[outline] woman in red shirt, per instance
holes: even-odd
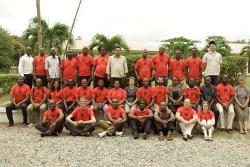
[[[63,106],[63,96],[61,88],[60,84],[61,85],[59,81],[55,80],[52,84],[49,96],[49,99],[54,100],[58,108],[60,108],[62,111],[64,107]]]

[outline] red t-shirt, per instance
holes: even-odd
[[[76,79],[77,71],[77,62],[75,58],[71,59],[64,59],[61,64],[61,68],[63,72],[63,80],[66,81],[71,79],[74,80]]]
[[[177,112],[181,114],[180,115],[183,119],[187,121],[191,120],[196,113],[196,112],[193,108],[189,108],[181,107],[177,109]]]
[[[141,87],[137,90],[136,95],[139,99],[144,99],[146,101],[147,105],[149,105],[154,97],[155,96],[153,88],[149,86],[147,87],[143,87],[145,86]]]
[[[125,110],[120,107],[119,107],[116,109],[114,109],[112,106],[108,107],[107,111],[106,112],[106,113],[110,113],[113,120],[117,120],[119,118],[124,118],[122,116],[126,114]]]
[[[45,96],[49,95],[49,90],[45,87],[41,87],[39,88],[35,87],[31,89],[31,91],[30,95],[34,102],[35,103],[41,103],[45,95],[47,95]]]
[[[168,97],[169,89],[165,86],[158,86],[160,85],[156,86],[153,88],[155,97],[155,102],[158,106],[161,102],[165,102],[166,100],[167,95]]]
[[[153,112],[149,109],[147,108],[143,111],[145,112],[142,112],[138,109],[134,109],[130,112],[135,116],[137,117],[140,116],[146,116],[151,114],[149,113]]]
[[[107,99],[108,91],[109,90],[104,87],[102,89],[98,87],[96,87],[93,92],[93,94],[95,97],[95,102],[98,103],[102,103]]]
[[[71,113],[73,117],[74,119],[75,117],[75,121],[80,121],[80,120],[84,121],[88,121],[92,119],[90,118],[94,116],[94,115],[93,111],[89,108],[87,107],[83,109],[84,108],[78,107],[77,108],[76,107],[72,113]]]
[[[183,60],[172,60],[170,64],[170,68],[172,72],[173,77],[176,77],[179,81],[183,81],[185,79],[185,75],[184,73],[186,65],[185,67],[185,61]]]
[[[53,90],[55,91],[50,91],[50,98],[56,102],[57,103],[62,101],[63,97],[63,95],[62,90]]]
[[[121,88],[113,88],[109,90],[108,93],[107,98],[112,99],[118,99],[120,101],[126,98],[127,96],[127,95],[126,91]]]
[[[94,58],[95,74],[96,77],[105,78],[106,76],[106,68],[108,63],[109,57],[109,55],[106,55],[104,56],[99,55]]]
[[[219,98],[222,103],[228,103],[230,101],[231,97],[233,97],[235,94],[234,88],[229,84],[228,83],[225,87],[223,84],[218,84],[216,88],[216,94]]]
[[[14,96],[15,100],[15,103],[18,103],[25,99],[27,95],[30,95],[30,87],[27,85],[26,84],[22,84],[21,86],[18,84],[16,84],[11,88],[10,95]]]
[[[65,87],[63,90],[63,96],[66,100],[66,102],[71,102],[75,101],[76,97],[75,98],[76,90],[78,88],[74,87],[70,88],[71,87]]]
[[[202,120],[206,120],[206,121],[214,119],[215,117],[214,113],[211,111],[207,112],[207,113],[200,111],[196,114],[198,115],[198,119]]]
[[[33,61],[34,66],[35,64],[35,75],[46,76],[45,65],[45,60],[47,56],[46,55],[42,56],[39,55],[35,56],[35,57]]]
[[[85,90],[81,85],[80,87],[78,87],[76,91],[76,95],[75,95],[78,100],[80,100],[81,97],[85,97],[88,102],[92,97],[93,95],[93,88],[88,86],[87,86]]]
[[[48,122],[50,125],[54,123],[59,117],[62,112],[62,110],[58,108],[54,108],[56,109],[53,111],[50,110],[50,109],[45,112],[43,116],[43,120]]]
[[[189,99],[192,104],[198,103],[197,102],[197,101],[201,94],[200,89],[200,88],[196,86],[193,88],[185,88],[183,89],[183,93],[184,97]]]
[[[201,73],[203,64],[202,60],[198,57],[194,58],[195,57],[191,56],[186,60],[186,66],[188,69],[188,77],[190,78],[194,78],[196,80],[200,80],[201,78]]]
[[[146,59],[142,58],[138,60],[135,65],[135,68],[138,73],[140,81],[141,80],[143,80],[145,78],[151,79],[152,76],[151,73],[152,68],[154,68],[153,63],[154,62],[150,59],[148,58]]]
[[[91,66],[93,65],[94,61],[93,57],[92,57],[89,55],[83,56],[85,55],[81,54],[76,57],[77,63],[79,70],[79,76],[90,76],[91,74]]]
[[[152,59],[155,69],[156,73],[155,73],[157,77],[163,77],[168,76],[168,70],[170,63],[170,57],[166,54],[165,54],[162,56],[161,57],[158,53],[157,55],[154,55]]]

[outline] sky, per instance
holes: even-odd
[[[250,1],[246,0],[83,0],[77,19],[73,32],[74,37],[81,36],[85,41],[89,42],[96,33],[101,33],[110,37],[117,34],[122,34],[129,43],[142,42],[153,42],[180,36],[184,36],[190,39],[204,41],[210,35],[221,35],[226,37],[226,39],[231,41],[241,39],[250,40],[250,23],[249,19],[250,13],[249,7]],[[36,0],[0,0],[0,25],[12,34],[18,35],[22,35],[24,30],[26,29],[32,17],[36,16]],[[71,26],[79,0],[41,0],[41,12],[42,18],[46,20],[51,27],[58,22]]]

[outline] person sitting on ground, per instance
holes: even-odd
[[[78,106],[80,106],[80,98],[85,97],[85,98],[87,101],[87,105],[90,106],[91,104],[93,93],[93,88],[89,86],[88,85],[88,81],[85,77],[84,80],[83,78],[81,83],[83,84],[81,86],[77,88],[76,93],[76,101]]]
[[[208,140],[212,141],[212,134],[214,129],[215,121],[215,116],[213,112],[209,109],[209,103],[207,101],[203,101],[201,107],[201,111],[200,111],[197,113],[198,117],[198,123],[201,127],[202,130],[204,134],[204,140]]]
[[[66,126],[72,136],[90,136],[93,131],[95,130],[95,126],[96,120],[93,112],[87,105],[87,101],[85,98],[81,98],[80,102],[80,106],[76,108],[75,109],[66,119]]]
[[[13,126],[14,124],[13,116],[12,111],[12,110],[19,109],[21,108],[23,117],[23,124],[28,124],[27,121],[27,111],[26,111],[28,104],[30,92],[30,89],[28,85],[24,84],[24,77],[20,76],[19,75],[17,83],[11,88],[10,95],[10,101],[11,103],[6,106],[6,111],[7,117],[9,121],[9,126]]]
[[[216,107],[218,108],[220,116],[219,118],[220,120],[220,127],[221,131],[225,131],[225,127],[226,129],[226,130],[230,135],[232,132],[232,126],[235,115],[233,103],[234,98],[235,94],[234,88],[229,84],[228,85],[227,76],[225,75],[223,76],[222,77],[222,83],[218,84],[216,87],[217,102]],[[227,113],[228,114],[227,125],[225,125],[225,113]]]
[[[198,111],[200,108],[200,98],[201,94],[200,89],[199,87],[195,86],[196,82],[194,78],[190,78],[188,81],[188,85],[189,87],[183,89],[183,94],[185,98],[185,99],[189,99],[193,108]]]
[[[181,129],[183,136],[183,140],[187,141],[188,139],[192,139],[192,133],[191,135],[192,130],[196,123],[198,118],[197,117],[196,111],[191,107],[191,103],[189,99],[185,99],[184,102],[184,106],[179,108],[178,109],[176,113],[176,118],[178,121],[181,128]]]
[[[63,93],[61,89],[61,86],[59,81],[56,80],[52,83],[51,88],[49,95],[49,99],[54,100],[56,103],[57,107],[61,109],[62,110],[64,109],[63,100]]]
[[[125,108],[126,113],[130,113],[132,110],[136,108],[137,99],[136,97],[136,93],[138,89],[135,85],[135,79],[134,77],[130,77],[129,82],[129,86],[125,88],[126,94],[127,92],[127,97],[126,101]]]
[[[74,81],[73,80],[69,80],[67,83],[68,87],[67,85],[63,90],[63,95],[64,111],[65,117],[66,117],[75,109],[76,105],[76,96],[75,98],[76,90],[77,89],[74,85]]]
[[[33,126],[33,124],[41,122],[43,117],[43,113],[46,111],[47,105],[46,106],[47,99],[48,93],[49,95],[49,90],[45,87],[42,86],[42,80],[39,78],[37,78],[36,81],[36,86],[31,89],[30,97],[30,101],[31,103],[27,108],[28,117],[29,117],[30,126]]]
[[[168,96],[169,102],[169,106],[172,112],[175,114],[178,108],[183,105],[183,94],[182,90],[179,86],[178,83],[178,79],[175,77],[173,77],[172,80],[172,84],[169,88],[169,98]]]
[[[154,97],[155,101],[154,99],[155,104],[154,106],[155,110],[159,110],[159,106],[161,102],[166,102],[167,105],[168,103],[168,95],[169,91],[167,87],[163,85],[163,79],[162,77],[158,77],[157,82],[157,86],[156,86],[153,88],[154,92],[155,97],[154,95]]]
[[[108,92],[108,96],[107,96],[109,104],[113,104],[112,103],[113,100],[111,99],[118,99],[119,103],[119,106],[123,106],[125,102],[127,95],[126,91],[124,89],[120,88],[120,84],[119,80],[115,80],[114,83],[114,88],[111,88]]]
[[[167,106],[166,102],[161,102],[159,106],[159,110],[154,113],[154,116],[156,127],[159,132],[159,140],[164,140],[164,135],[168,136],[167,137],[168,142],[169,141],[173,140],[172,134],[175,129],[175,117],[173,113]]]
[[[132,130],[134,135],[134,139],[138,139],[139,137],[139,133],[143,133],[143,139],[145,139],[146,140],[150,130],[151,120],[151,119],[153,116],[153,114],[151,110],[147,108],[146,107],[146,101],[142,99],[139,101],[139,105],[138,108],[134,109],[130,112],[128,116],[129,116]]]
[[[49,108],[44,114],[43,117],[42,122],[36,125],[35,128],[40,131],[42,132],[41,135],[41,137],[48,136],[58,136],[58,132],[59,133],[62,131],[63,127],[63,120],[64,116],[62,110],[56,107],[56,104],[54,100],[49,100],[48,104]]]
[[[122,136],[123,134],[123,125],[127,120],[127,116],[125,110],[120,107],[119,106],[119,100],[117,99],[112,99],[112,106],[111,106],[107,109],[106,114],[107,120],[100,120],[99,123],[100,127],[105,130],[97,135],[102,138],[103,137],[107,135],[111,136],[115,135],[118,136]]]

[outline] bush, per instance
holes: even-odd
[[[8,94],[9,93],[12,86],[14,85],[17,80],[18,76],[17,74],[0,74],[0,95]]]

